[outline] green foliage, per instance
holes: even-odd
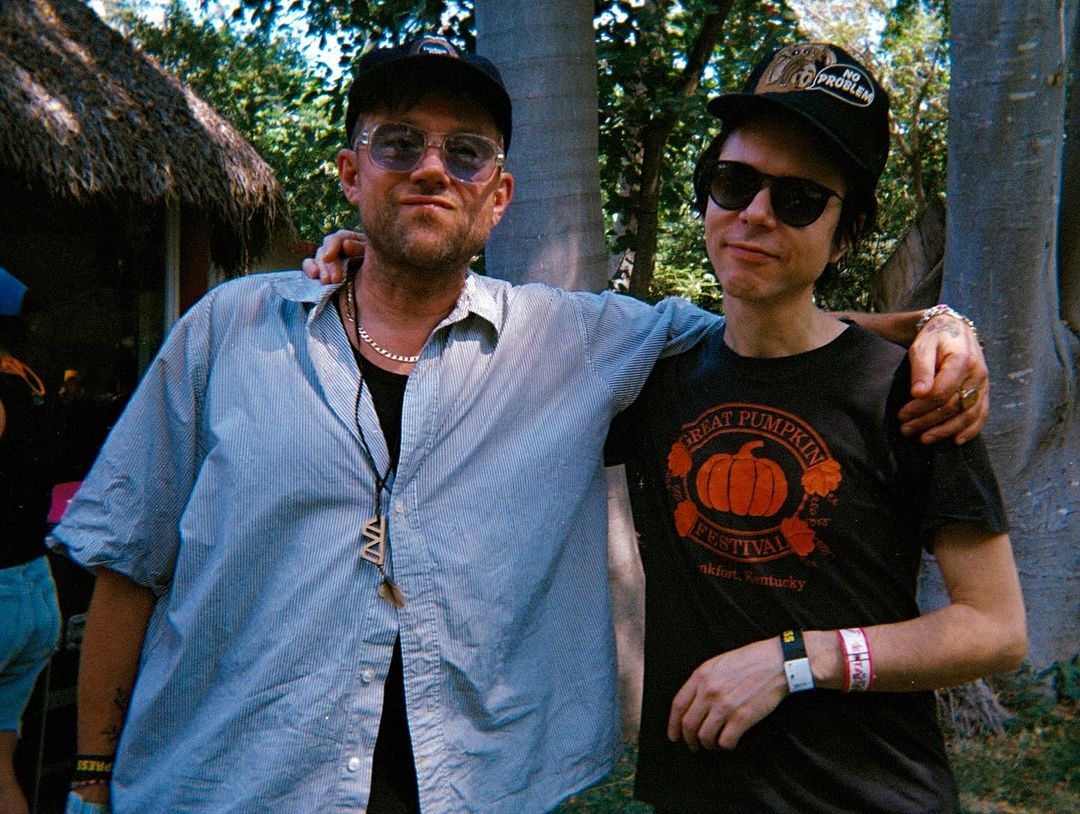
[[[950,744],[950,757],[960,792],[962,809],[966,812],[1024,812],[1028,814],[1061,814],[1080,810],[1080,720],[1066,710],[1045,723],[1021,728],[1002,738],[986,738]]]
[[[345,80],[354,56],[375,45],[398,44],[417,34],[438,31],[470,49],[475,46],[475,26],[470,3],[454,3],[447,0],[240,0],[233,15],[238,20],[245,19],[262,33],[277,31],[285,18],[300,15],[309,35],[318,39],[324,48],[329,39],[335,40],[340,54],[340,68]],[[201,0],[205,7],[211,0]]]
[[[1080,703],[1080,653],[1067,662],[1057,661],[1047,670],[1040,674],[1049,678],[1059,701],[1068,702],[1075,704]]]
[[[1024,722],[1029,725],[1047,723],[1057,715],[1057,700],[1045,679],[1046,674],[1034,671],[1029,663],[1025,663],[1020,669],[1011,674],[994,678],[992,683],[1001,705],[1018,717],[1009,725],[1016,725]]]
[[[282,31],[272,35],[259,30],[242,31],[227,22],[196,21],[179,0],[172,0],[160,27],[142,18],[130,7],[122,10],[112,24],[183,81],[235,126],[273,169],[288,198],[291,214],[302,238],[317,240],[326,232],[355,221],[355,213],[344,199],[337,181],[334,158],[343,140],[330,109],[333,88],[309,66],[297,42]]]
[[[1021,669],[1010,675],[995,678],[994,685],[1002,705],[1018,715],[1020,720],[1029,724],[1044,724],[1058,717],[1061,704],[1080,704],[1080,653],[1067,661],[1056,661],[1044,670],[1036,671],[1026,662]]]
[[[555,814],[647,814],[653,810],[652,806],[633,800],[633,786],[637,755],[636,747],[630,746],[613,769],[605,779],[582,793],[571,798],[555,810]]]
[[[890,157],[878,186],[878,230],[843,260],[838,274],[819,292],[818,303],[839,310],[870,310],[870,281],[933,196],[946,196],[946,174],[949,70],[947,12],[943,0],[903,0],[883,12],[878,1],[802,0],[806,11],[800,19],[807,36],[843,44],[870,64],[890,96],[892,139]]]
[[[634,250],[636,243],[634,214],[641,205],[642,136],[650,123],[673,111],[678,118],[664,149],[664,163],[661,170],[658,206],[661,222],[653,294],[659,297],[667,294],[701,292],[694,300],[706,307],[717,307],[719,302],[710,286],[700,284],[711,272],[703,246],[701,220],[691,216],[691,179],[694,162],[716,130],[716,120],[705,111],[705,100],[712,96],[737,87],[746,77],[759,50],[793,35],[793,19],[785,4],[736,0],[726,19],[721,40],[710,59],[697,92],[688,97],[679,91],[680,77],[706,14],[717,12],[715,1],[669,2],[650,3],[610,2],[598,3],[595,24],[597,32],[601,184],[609,247],[614,254]]]

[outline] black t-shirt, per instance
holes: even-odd
[[[373,757],[372,782],[368,809],[375,814],[393,814],[419,811],[418,791],[406,709],[401,648],[398,639],[384,686],[384,703]],[[364,380],[370,390],[393,467],[397,465],[400,451],[401,423],[407,376],[391,372],[379,367],[357,353],[356,357]]]
[[[681,811],[922,812],[953,810],[957,796],[936,722],[933,693],[841,693],[822,689],[790,696],[744,736],[734,752],[704,751],[695,754],[665,737],[671,699],[697,666],[714,656],[789,629],[828,629],[894,622],[917,616],[916,587],[923,546],[931,550],[936,529],[954,522],[973,522],[1001,532],[1006,528],[1001,500],[981,442],[925,446],[901,437],[895,413],[908,397],[909,377],[904,350],[852,325],[831,343],[810,352],[777,359],[741,358],[724,345],[720,326],[690,352],[660,362],[636,403],[613,425],[608,461],[625,461],[646,576],[645,681],[636,792],[641,799]]]

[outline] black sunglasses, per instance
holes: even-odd
[[[794,176],[777,176],[764,173],[745,163],[730,161],[718,161],[710,182],[709,195],[713,202],[722,209],[735,211],[745,209],[765,185],[769,186],[771,208],[780,221],[791,227],[804,227],[816,221],[824,211],[830,198],[834,196],[843,201],[839,194],[812,180]]]

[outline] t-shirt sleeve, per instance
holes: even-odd
[[[640,440],[644,427],[641,422],[641,401],[635,400],[628,408],[616,415],[609,428],[604,450],[604,462],[606,466],[614,466],[626,463],[632,456],[635,450],[635,439]]]
[[[952,524],[969,524],[982,527],[993,533],[1005,533],[1008,529],[1007,517],[995,474],[982,438],[978,437],[962,445],[957,445],[950,439],[927,445],[914,438],[903,438],[899,432],[898,410],[910,397],[910,369],[906,360],[896,372],[888,409],[904,470],[904,475],[912,502],[913,511],[918,511],[920,542],[926,550],[932,551],[935,538],[941,529]]]
[[[178,321],[147,371],[63,517],[48,539],[49,546],[61,551],[86,568],[105,567],[125,575],[140,584],[162,593],[171,580],[179,539],[179,524],[197,474],[200,457],[199,424],[201,400],[205,391],[210,343],[209,306],[206,298]]]

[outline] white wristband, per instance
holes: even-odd
[[[792,693],[814,689],[814,682],[809,659],[804,657],[796,660],[785,661],[784,668],[789,690]]]
[[[781,644],[784,661],[785,676],[791,693],[815,689],[814,681],[812,672],[805,648],[801,631],[795,630],[786,630],[781,635]]]
[[[872,657],[864,630],[859,628],[837,630],[845,654],[846,676],[845,692],[860,692],[869,690],[874,677]]]

